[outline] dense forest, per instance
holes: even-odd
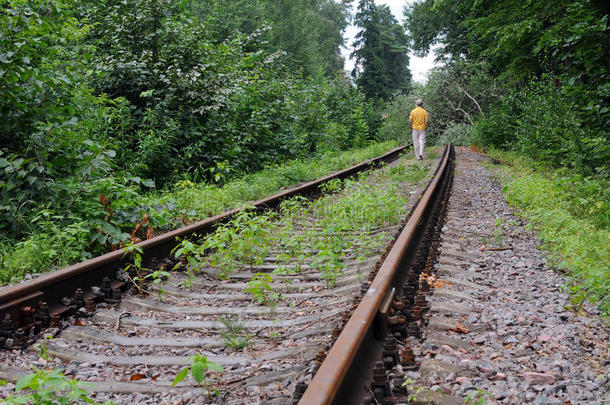
[[[15,275],[64,265],[114,249],[135,236],[134,229],[149,230],[138,237],[174,227],[198,216],[178,196],[190,195],[200,187],[218,187],[270,167],[389,140],[403,143],[410,138],[407,118],[415,98],[422,97],[431,116],[430,142],[468,144],[513,151],[565,176],[564,188],[576,190],[580,202],[571,208],[591,216],[603,230],[610,224],[609,213],[610,110],[608,4],[600,0],[544,1],[426,0],[405,4],[403,24],[386,7],[369,0],[142,0],[5,0],[0,15],[0,247],[3,283]],[[429,75],[427,84],[412,82],[408,54],[424,55],[434,49],[441,63]],[[354,71],[346,73],[340,47],[353,45]],[[351,23],[360,29],[353,44],[345,44],[344,29]]]
[[[199,183],[222,184],[230,180],[291,159],[311,158],[323,153],[364,146],[376,140],[380,124],[380,97],[410,86],[405,33],[386,7],[375,7],[371,1],[362,1],[357,18],[374,34],[361,38],[358,50],[362,72],[354,72],[354,78],[344,72],[340,48],[344,44],[343,31],[351,20],[351,8],[347,1],[321,0],[252,1],[248,0],[105,0],[92,2],[75,0],[10,0],[3,3],[0,19],[0,241],[4,282],[13,273],[29,272],[62,265],[113,249],[129,239],[133,227],[145,223],[157,232],[181,225],[177,201],[154,197],[154,192],[168,193]],[[377,72],[386,71],[383,89],[371,82],[358,87],[353,84],[374,70],[366,66],[370,60]]]

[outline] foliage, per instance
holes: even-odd
[[[551,165],[573,167],[576,172],[586,175],[608,176],[608,131],[604,130],[610,122],[610,110],[608,106],[608,65],[610,42],[607,7],[595,0],[563,1],[560,6],[543,1],[515,2],[495,2],[471,0],[458,2],[426,0],[408,7],[405,14],[414,49],[420,53],[427,53],[432,45],[443,43],[436,51],[446,64],[430,76],[430,86],[425,86],[433,105],[445,105],[462,116],[448,121],[474,123],[479,143],[517,150]],[[477,109],[465,108],[460,109],[469,98],[471,102],[477,101]],[[465,67],[471,71],[471,76],[458,73]],[[444,114],[430,114],[434,117],[445,118]]]
[[[84,403],[95,404],[99,404],[91,398],[87,388],[91,388],[92,384],[87,383],[66,377],[61,371],[53,369],[54,370],[34,370],[35,372],[22,378],[16,383],[15,390],[20,391],[28,390],[29,394],[21,395],[16,393],[5,398],[3,403],[8,404],[29,404],[44,405]],[[111,404],[109,401],[104,404]]]
[[[200,270],[200,267],[203,260],[204,251],[202,246],[196,244],[188,240],[183,240],[170,252],[177,259],[184,257],[185,263],[177,263],[172,270],[176,270],[184,264],[186,268],[187,278],[183,283],[184,286],[192,290],[193,281],[196,275]]]
[[[147,216],[148,230],[174,228],[186,217],[193,217],[191,210],[174,212],[174,201],[160,201],[147,195],[154,187],[170,189],[179,181],[203,182],[208,179],[221,185],[245,174],[292,159],[363,146],[376,137],[375,114],[359,92],[339,73],[343,61],[338,52],[347,22],[348,3],[327,0],[256,3],[246,0],[181,2],[162,0],[104,0],[93,2],[65,0],[9,0],[4,3],[0,19],[0,217],[3,273],[10,263],[5,280],[22,274],[24,252],[42,248],[37,268],[48,269],[120,248],[123,243],[145,238],[140,232]],[[72,240],[72,231],[54,236],[53,231],[78,228],[78,238]],[[52,212],[51,220],[34,222],[40,212]],[[17,253],[5,252],[11,244],[17,244]],[[67,238],[71,249],[57,248]],[[221,203],[233,204],[232,198]]]
[[[575,172],[587,175],[609,175],[610,144],[606,135],[592,130],[583,122],[583,118],[578,112],[578,106],[572,102],[564,90],[556,88],[551,77],[545,81],[534,83],[521,89],[510,92],[497,103],[493,111],[478,122],[474,129],[478,143],[516,150],[522,154],[551,166],[572,168]]]
[[[320,199],[315,205],[317,213],[324,218],[321,223],[329,226],[333,225],[338,226],[342,229],[356,229],[364,231],[398,222],[403,206],[406,202],[405,198],[399,194],[396,184],[381,189],[364,183],[360,183],[348,180],[345,187],[345,196],[336,202],[330,204],[327,198]]]
[[[362,30],[357,35],[352,56],[355,57],[355,67],[352,73],[359,87],[367,98],[376,98],[387,99],[396,91],[407,91],[410,85],[411,74],[408,68],[409,63],[408,52],[408,41],[403,28],[398,23],[387,5],[377,6],[373,0],[360,0],[354,24]]]
[[[91,81],[96,91],[126,98],[131,105],[132,129],[114,138],[121,146],[120,164],[136,170],[137,175],[154,178],[159,184],[165,184],[186,172],[192,180],[211,178],[209,170],[223,164],[235,172],[256,170],[271,162],[313,151],[329,140],[323,138],[326,129],[338,124],[346,134],[358,124],[340,113],[345,109],[358,111],[358,93],[347,84],[334,78],[339,46],[342,42],[341,31],[346,26],[346,5],[325,0],[307,2],[286,1],[266,8],[234,0],[228,2],[211,0],[196,4],[172,3],[165,0],[148,0],[143,2],[106,0],[82,5],[78,11],[95,23],[88,40],[97,45],[95,69],[98,73]],[[319,106],[325,111],[318,119],[326,125],[311,132],[300,125],[310,122],[305,115]],[[302,149],[302,140],[314,136],[317,142]],[[236,31],[230,32],[222,25],[232,14],[235,19],[228,24]],[[274,24],[265,29],[264,18],[272,20]],[[306,66],[306,74],[292,73]],[[295,36],[295,30],[305,31],[303,36]],[[353,144],[349,138],[337,145]],[[340,107],[336,112],[331,108],[330,102]],[[330,131],[330,144],[336,140]]]
[[[79,86],[79,68],[89,55],[86,49],[79,45],[79,40],[90,28],[73,17],[68,5],[61,1],[36,1],[12,0],[3,3],[3,11],[0,17],[0,76],[1,80],[0,91],[0,143],[14,153],[25,148],[30,156],[38,155],[40,161],[53,137],[52,131],[64,127],[72,127],[78,121],[73,93]]]
[[[132,221],[136,221],[140,213],[147,212],[154,223],[165,224],[165,228],[215,215],[227,209],[236,207],[248,201],[263,198],[283,188],[305,181],[309,181],[383,153],[396,145],[390,141],[344,152],[330,151],[306,160],[295,160],[269,167],[264,170],[229,181],[223,186],[204,183],[196,184],[187,180],[181,181],[171,190],[143,193],[134,188],[144,181],[138,178],[130,180],[131,187],[124,186],[112,178],[101,179],[94,184],[104,184],[103,191],[114,198],[107,202],[107,206],[113,213],[109,220],[118,219],[126,226]],[[111,215],[86,187],[80,196],[89,195],[83,202],[82,212],[96,213],[91,223],[84,222],[74,215],[68,216],[49,210],[41,210],[30,222],[35,234],[15,244],[11,239],[4,238],[0,240],[0,281],[5,282],[22,277],[33,270],[44,271],[56,267],[63,267],[90,256],[91,245],[89,241],[93,238],[98,242],[106,242],[111,234],[102,234],[101,232],[118,232],[119,240],[128,240],[129,234],[122,235],[121,229],[106,222],[106,216]],[[91,230],[91,225],[98,229]]]
[[[205,355],[196,355],[189,358],[191,364],[183,369],[180,373],[177,374],[172,383],[173,387],[185,379],[188,374],[190,373],[194,381],[198,384],[204,383],[207,392],[210,397],[218,394],[217,390],[213,393],[210,388],[206,375],[208,371],[220,372],[224,371],[221,365],[214,362],[209,361]]]
[[[479,389],[475,389],[470,391],[468,395],[464,399],[464,405],[486,405],[488,399],[493,399],[493,394],[487,391]]]
[[[0,241],[0,284],[21,279],[27,274],[33,272],[42,272],[48,269],[65,267],[87,256],[83,251],[82,241],[88,238],[89,230],[83,222],[76,222],[60,228],[50,211],[41,211],[38,216],[34,218],[33,225],[46,229],[46,233],[38,232],[26,239],[13,244],[11,240]]]
[[[466,146],[471,144],[471,138],[472,126],[467,124],[461,123],[455,123],[446,129],[439,137],[435,142],[439,145],[445,145],[449,143],[458,146]]]
[[[270,228],[270,222],[273,217],[273,213],[255,215],[252,211],[242,210],[229,223],[218,227],[215,232],[207,236],[202,244],[203,249],[211,253],[210,257],[206,259],[211,265],[220,269],[220,278],[232,272],[241,263],[248,265],[252,269],[256,265],[262,264],[269,251],[271,240],[269,236]]]
[[[509,202],[520,210],[523,216],[527,218],[538,231],[544,249],[548,251],[550,261],[559,268],[567,270],[572,279],[572,289],[577,297],[584,290],[588,299],[597,303],[602,311],[607,315],[610,310],[610,283],[610,266],[609,257],[610,235],[608,228],[610,221],[608,204],[610,187],[607,181],[574,175],[567,171],[543,171],[539,173],[531,172],[531,163],[521,161],[513,154],[494,152],[494,155],[511,162],[514,166],[503,180],[503,190]]]
[[[254,1],[246,0],[201,0],[190,4],[195,16],[200,16],[212,31],[212,36],[219,42],[231,37],[236,31],[249,35],[260,32],[264,40],[264,50],[271,53],[278,51],[286,52],[289,65],[292,70],[303,69],[307,75],[327,74],[333,75],[344,67],[339,47],[343,45],[342,31],[347,27],[349,6],[346,1],[316,0],[305,2],[297,0],[284,0],[280,2],[272,0]]]
[[[248,283],[248,287],[243,290],[246,292],[252,294],[255,299],[259,304],[263,304],[271,306],[275,306],[279,298],[279,294],[273,291],[271,285],[273,281],[272,275],[268,273],[256,272]]]
[[[139,294],[145,294],[147,292],[143,285],[148,281],[152,279],[151,284],[156,287],[159,301],[162,301],[162,296],[165,292],[162,288],[162,282],[170,277],[170,273],[161,269],[153,271],[153,270],[143,267],[142,262],[142,249],[136,245],[130,243],[125,246],[123,256],[127,255],[132,259],[133,263],[128,263],[124,269],[124,273],[136,288]],[[135,271],[135,275],[131,275],[130,269]]]
[[[219,321],[226,327],[226,330],[219,332],[225,341],[225,345],[230,347],[238,351],[248,347],[249,340],[254,336],[244,331],[244,325],[237,319],[232,319],[224,318]]]
[[[379,132],[379,139],[386,141],[389,140],[394,140],[402,144],[408,144],[411,140],[411,129],[407,123],[410,112],[414,107],[414,102],[409,95],[401,93],[395,93],[389,101],[385,105],[382,114],[384,120]]]

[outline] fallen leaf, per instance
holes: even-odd
[[[78,319],[75,319],[74,325],[79,326],[83,326],[83,323],[79,320],[81,319],[76,318]]]
[[[146,378],[146,375],[141,374],[137,373],[132,375],[131,374],[130,381],[137,381]]]
[[[453,287],[451,283],[445,280],[437,279],[439,280],[435,280],[431,285],[436,289],[441,289],[445,287],[446,286],[450,288],[451,289],[453,289]]]
[[[461,333],[465,334],[470,332],[470,330],[463,325],[463,324],[458,321],[457,323],[456,321],[456,326],[453,328],[449,328],[450,331],[453,331],[457,333]]]

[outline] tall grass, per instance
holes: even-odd
[[[533,172],[531,163],[515,154],[505,152],[491,151],[491,155],[510,164],[502,180],[503,190],[510,204],[518,209],[521,215],[528,219],[531,225],[537,230],[542,243],[541,247],[548,252],[548,258],[553,265],[566,271],[570,278],[570,289],[573,294],[574,303],[586,298],[597,304],[604,315],[610,315],[610,238],[609,203],[610,183],[607,179],[587,178],[565,171],[550,171],[539,167]]]

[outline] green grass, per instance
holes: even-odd
[[[607,179],[585,178],[566,171],[551,171],[539,166],[534,170],[532,163],[517,155],[504,152],[491,151],[490,156],[510,164],[503,171],[501,178],[504,194],[511,205],[517,208],[519,212],[536,230],[551,263],[558,268],[566,271],[570,278],[569,290],[573,293],[572,305],[577,308],[585,298],[597,304],[605,316],[610,315],[610,222],[608,218],[610,210],[610,185]]]
[[[222,186],[207,184],[195,184],[187,181],[178,183],[173,192],[151,195],[146,203],[151,206],[172,206],[176,207],[174,212],[179,214],[183,223],[189,222],[218,214],[230,208],[242,205],[248,202],[269,196],[284,188],[296,185],[300,183],[313,180],[333,172],[380,155],[397,146],[396,142],[384,142],[371,145],[367,147],[343,152],[333,152],[308,160],[294,160],[278,166],[271,167],[229,182]]]
[[[295,160],[235,179],[221,186],[204,183],[197,184],[187,181],[181,181],[168,190],[159,191],[141,196],[139,201],[131,201],[113,201],[113,209],[117,211],[138,205],[142,211],[147,212],[156,231],[167,230],[215,215],[229,209],[244,206],[250,201],[264,198],[285,188],[316,179],[333,172],[380,155],[397,146],[397,142],[389,141],[375,144],[362,148],[316,156],[309,160]],[[69,265],[87,258],[86,253],[89,249],[90,230],[85,228],[76,218],[70,226],[58,225],[50,211],[40,217],[46,222],[39,224],[37,233],[17,243],[7,240],[0,240],[0,284],[23,279],[26,274],[44,272]]]

